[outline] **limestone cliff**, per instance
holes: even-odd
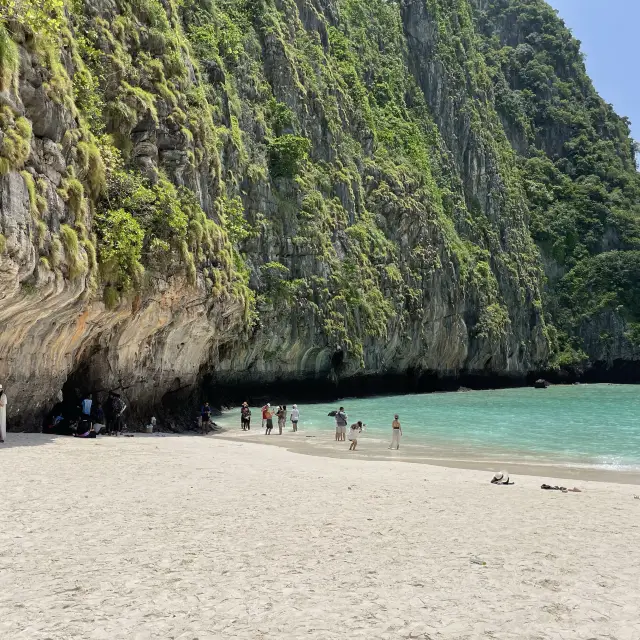
[[[122,388],[138,411],[188,392],[205,376],[215,384],[258,384],[278,379],[345,379],[364,374],[429,372],[448,377],[467,373],[517,376],[544,369],[559,350],[556,325],[578,339],[578,328],[556,311],[560,294],[576,299],[572,288],[544,291],[544,266],[565,276],[575,264],[550,257],[535,225],[545,213],[533,194],[526,161],[551,156],[558,139],[522,116],[510,121],[503,104],[510,89],[493,52],[509,29],[502,22],[508,1],[376,0],[43,0],[0,9],[0,202],[0,381],[13,392],[10,416],[15,426],[39,414],[67,380],[96,389]],[[629,131],[621,126],[609,135],[622,146]],[[608,229],[602,229],[598,252],[606,249]],[[612,249],[629,249],[618,237]]]

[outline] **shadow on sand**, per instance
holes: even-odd
[[[55,439],[68,437],[70,436],[60,436],[52,434],[24,433],[20,433],[8,432],[4,443],[0,444],[0,453],[7,449],[19,447],[36,446],[51,444]]]

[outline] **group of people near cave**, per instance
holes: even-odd
[[[123,415],[127,406],[121,395],[110,390],[104,403],[100,402],[91,392],[79,396],[76,391],[76,396],[72,401],[62,397],[62,393],[59,394],[58,401],[46,417],[43,424],[43,433],[72,436],[83,438],[94,438],[101,433],[110,436],[118,436],[122,434],[124,428]]]
[[[128,406],[119,394],[113,391],[109,392],[104,404],[88,393],[81,396],[76,390],[74,400],[64,399],[61,391],[58,400],[43,422],[43,433],[73,436],[83,438],[94,438],[100,433],[117,436],[123,432],[123,414]],[[271,435],[273,430],[273,418],[277,417],[278,433],[282,435],[289,416],[294,434],[298,430],[300,411],[295,403],[289,415],[287,405],[279,405],[276,410],[268,403],[262,407],[262,424],[266,435]],[[340,442],[347,440],[348,418],[342,405],[338,410],[330,413],[335,419],[336,426],[335,441]],[[352,424],[349,430],[350,451],[355,451],[360,437],[366,425],[361,420]],[[4,442],[6,430],[6,395],[0,384],[0,443]],[[212,424],[211,419],[212,410],[209,403],[205,402],[201,409],[199,421],[203,433],[207,434]],[[392,425],[392,441],[389,449],[399,449],[399,443],[402,431],[398,415],[395,415]],[[247,402],[243,402],[241,409],[241,429],[246,432],[251,429],[251,411]]]

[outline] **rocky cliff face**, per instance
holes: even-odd
[[[0,378],[11,393],[11,424],[30,423],[64,384],[95,389],[121,388],[139,411],[191,392],[205,376],[215,384],[261,384],[278,379],[341,380],[364,374],[427,372],[451,376],[468,373],[520,376],[548,365],[556,336],[543,311],[543,263],[531,232],[531,203],[521,159],[529,129],[512,126],[496,98],[497,74],[480,31],[488,29],[487,3],[434,0],[186,0],[82,0],[71,3],[46,0],[42,9],[6,14],[0,34]]]
[[[246,332],[247,302],[241,291],[233,291],[234,270],[216,262],[230,286],[216,290],[204,275],[214,255],[231,248],[217,225],[205,231],[218,235],[210,252],[195,246],[203,241],[190,240],[198,267],[194,277],[188,273],[189,253],[176,260],[146,260],[147,270],[136,289],[125,287],[120,281],[111,293],[104,287],[118,278],[98,265],[106,234],[99,238],[95,222],[101,197],[119,198],[120,193],[109,194],[104,179],[119,180],[117,165],[108,168],[103,160],[114,148],[101,146],[78,109],[71,79],[84,71],[70,32],[65,35],[66,47],[51,53],[61,60],[47,60],[49,53],[38,48],[45,45],[14,21],[14,52],[3,50],[5,79],[2,94],[2,111],[0,197],[1,254],[0,263],[0,377],[11,396],[11,426],[27,426],[50,405],[71,375],[78,389],[119,389],[142,407],[158,404],[165,396],[192,387],[218,345],[237,340]],[[185,140],[172,138],[173,132],[159,117],[149,125],[142,119],[134,124],[132,153],[141,170],[156,169],[149,156],[162,163],[175,183],[180,184],[187,151]],[[205,181],[192,172],[190,185],[205,205],[210,195]],[[125,221],[117,221],[125,236],[131,233]],[[63,87],[58,96],[52,87],[55,82]],[[127,237],[118,237],[116,242],[124,246]],[[18,158],[14,148],[25,146]],[[10,69],[12,52],[17,64]]]
[[[637,299],[638,243],[640,228],[640,175],[636,169],[636,149],[629,135],[629,123],[599,97],[587,75],[578,43],[558,18],[555,11],[542,0],[475,0],[475,21],[494,86],[495,103],[506,132],[519,158],[530,214],[530,231],[540,249],[548,282],[544,297],[545,316],[555,325],[550,333],[553,345],[552,364],[585,370],[593,366],[603,369],[614,367],[637,374],[640,355],[638,336],[640,309]]]

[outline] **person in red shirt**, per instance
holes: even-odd
[[[274,414],[274,411],[270,408],[268,408],[266,412],[266,435],[271,435],[271,432],[273,427],[273,423],[272,419]]]
[[[267,417],[268,419],[267,413],[269,413],[270,407],[270,403],[267,403],[266,405],[262,407],[262,428],[265,428]]]

